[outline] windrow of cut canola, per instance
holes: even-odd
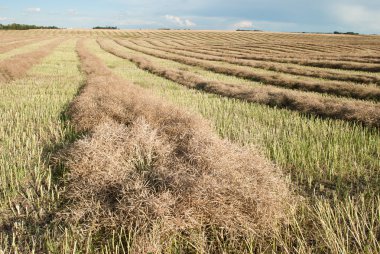
[[[151,71],[160,69],[162,70],[154,72],[157,74],[191,87],[226,96],[264,104],[274,106],[296,110],[304,113],[339,119],[357,121],[370,126],[379,126],[380,122],[380,110],[379,105],[358,101],[342,101],[337,98],[326,98],[312,94],[308,95],[304,94],[298,94],[290,90],[277,90],[270,87],[250,87],[246,85],[232,84],[209,82],[191,73],[181,70],[165,70],[158,66],[155,67],[150,64],[145,64],[145,68]],[[175,57],[170,58],[182,63],[188,64],[192,66],[200,66],[199,62],[188,58],[184,59]],[[167,55],[148,51],[141,51],[144,53],[162,58],[167,59]],[[211,64],[204,67],[205,69],[213,71],[215,70]],[[134,55],[125,52],[124,55],[127,59]],[[120,55],[124,52],[119,48],[116,54]],[[231,69],[225,68],[228,72]],[[110,45],[107,49],[110,50]],[[115,53],[115,49],[112,51]]]

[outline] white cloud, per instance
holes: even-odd
[[[33,8],[29,8],[25,9],[28,11],[26,12],[37,13],[41,12],[41,8],[37,7],[31,7]]]
[[[368,7],[362,5],[348,4],[338,4],[333,6],[332,12],[333,16],[339,20],[339,21],[345,25],[347,25],[351,28],[356,29],[363,31],[376,31],[380,32],[380,9],[371,9]]]
[[[0,17],[0,21],[6,21],[10,19],[6,17]]]
[[[189,27],[196,26],[196,24],[190,20],[189,19],[185,19],[177,16],[167,15],[164,17],[169,21],[170,21],[178,26]]]
[[[253,22],[251,21],[241,21],[232,25],[234,26],[232,27],[239,28],[253,28],[254,26],[253,27]]]

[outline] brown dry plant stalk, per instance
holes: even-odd
[[[75,143],[64,152],[63,161],[69,170],[65,194],[68,206],[66,212],[62,213],[62,218],[76,224],[89,231],[109,230],[119,227],[135,227],[139,228],[138,246],[145,251],[152,248],[152,229],[159,225],[160,231],[153,234],[160,243],[175,233],[218,228],[241,237],[251,234],[264,234],[270,232],[286,219],[295,206],[296,200],[279,170],[265,159],[254,148],[242,148],[221,139],[215,134],[207,121],[200,117],[182,110],[152,95],[149,91],[134,85],[116,76],[97,58],[86,50],[84,43],[80,41],[76,47],[82,63],[82,69],[87,75],[87,84],[80,95],[73,101],[68,112],[77,130],[86,131],[88,135]]]
[[[253,67],[271,71],[273,71],[303,76],[320,78],[332,80],[346,81],[358,83],[363,84],[370,84],[372,83],[380,85],[380,78],[374,76],[356,73],[348,74],[343,73],[329,69],[307,69],[301,66],[287,66],[280,63],[272,62],[254,61],[239,59],[240,57],[237,55],[225,54],[226,50],[222,50],[223,53],[219,53],[211,49],[199,49],[192,47],[176,47],[160,46],[154,42],[148,42],[157,47],[155,47],[151,47],[152,49],[163,48],[174,50],[173,53],[180,53],[183,55],[197,58],[207,60],[228,62],[234,64]],[[194,55],[188,53],[188,52],[197,53]],[[199,58],[200,54],[202,54],[203,58]],[[364,58],[363,61],[367,61]]]
[[[283,57],[275,56],[275,52],[265,52],[258,54],[251,54],[247,52],[252,52],[252,50],[248,50],[243,54],[235,54],[234,56],[241,59],[265,61],[283,63],[289,63],[301,65],[308,66],[323,68],[327,68],[348,70],[359,71],[376,72],[380,71],[380,64],[368,63],[363,60],[363,63],[357,62],[349,62],[340,60],[326,59],[316,59],[296,58],[292,58],[287,55]],[[223,52],[231,51],[231,48],[223,47],[219,49]],[[234,47],[232,50],[234,51],[239,48]],[[206,47],[201,47],[204,49]]]
[[[300,57],[300,55],[306,56],[310,60],[337,61],[364,63],[380,63],[379,57],[375,55],[362,54],[346,55],[350,52],[347,49],[343,50],[339,50],[334,46],[331,51],[309,52],[313,46],[305,42],[302,46],[298,45],[285,45],[282,43],[272,43],[268,41],[263,43],[258,43],[252,40],[242,44],[238,43],[233,43],[233,47],[219,46],[214,45],[210,43],[210,39],[204,41],[201,45],[198,43],[194,43],[190,38],[186,38],[189,42],[193,42],[192,44],[186,44],[182,43],[173,37],[174,40],[166,41],[167,38],[160,38],[155,39],[134,40],[135,43],[147,42],[153,45],[161,47],[170,47],[173,49],[184,49],[188,50],[195,49],[201,50],[199,49],[207,50],[211,53],[224,53],[224,56],[231,54],[231,57],[247,56],[254,55],[271,56],[276,55],[282,58],[297,59],[301,59],[306,57]],[[280,50],[284,47],[290,47],[294,52],[280,53],[272,50]],[[329,44],[324,44],[319,47],[329,48]],[[302,48],[307,49],[307,51],[297,50]],[[235,41],[239,37],[234,37]]]
[[[324,81],[318,82],[294,79],[289,78],[278,74],[261,74],[250,70],[239,68],[239,66],[229,66],[227,67],[219,65],[209,61],[208,62],[191,57],[178,55],[173,53],[167,54],[165,49],[155,50],[137,46],[134,45],[125,41],[116,40],[117,43],[128,48],[153,56],[166,59],[193,66],[198,66],[207,70],[215,72],[247,79],[275,86],[297,90],[318,92],[359,99],[380,101],[380,90],[378,87],[360,86],[353,84],[329,81],[329,82]]]
[[[11,43],[3,45],[0,46],[0,53],[4,53],[11,50],[24,46],[25,46],[32,43],[41,41],[41,38],[36,38],[38,39],[33,38],[35,39],[27,39],[20,41],[18,41]]]
[[[351,37],[345,36],[331,36],[327,35],[315,36],[310,36],[304,35],[298,36],[290,35],[284,36],[277,34],[263,34],[265,33],[247,35],[242,33],[209,33],[201,38],[190,33],[186,34],[177,33],[173,33],[170,41],[186,40],[188,45],[193,45],[197,47],[200,45],[205,46],[219,47],[231,46],[226,49],[231,51],[231,48],[242,50],[246,53],[258,53],[257,49],[277,54],[280,52],[302,55],[307,54],[311,56],[327,53],[329,57],[333,56],[356,57],[358,56],[373,59],[379,58],[378,53],[379,42],[376,37],[360,36]],[[152,37],[162,40],[170,36],[166,33],[165,36],[158,36]]]
[[[235,98],[267,105],[274,107],[286,108],[308,114],[350,121],[356,121],[368,126],[380,127],[380,105],[358,101],[343,101],[339,99],[329,98],[325,98],[315,95],[302,95],[292,91],[277,91],[269,87],[251,87],[244,85],[228,84],[216,81],[208,81],[201,77],[186,71],[164,68],[156,65],[144,58],[131,55],[108,44],[103,40],[98,40],[101,47],[108,52],[133,62],[140,68],[178,83],[190,88],[196,89],[228,97]]]
[[[37,64],[45,57],[51,53],[59,44],[63,42],[64,39],[61,38],[40,47],[40,48],[34,51],[16,55],[8,59],[4,60],[0,62],[0,82],[8,82],[15,79],[20,78],[32,67]]]
[[[325,54],[319,53],[315,53],[311,54],[306,52],[301,51],[297,51],[292,53],[286,53],[277,55],[285,59],[291,60],[301,61],[305,59],[305,57],[300,57],[300,54],[307,56],[308,59],[314,61],[323,61],[346,62],[350,62],[358,64],[364,63],[365,64],[371,63],[378,64],[380,63],[379,57],[367,55],[360,55],[360,54],[348,56],[343,54],[347,54],[347,50],[339,52],[339,51],[326,52]],[[263,46],[260,45],[253,44],[247,47],[238,45],[234,48],[228,47],[204,47],[205,49],[209,49],[218,52],[224,52],[232,54],[238,57],[238,58],[246,56],[247,58],[251,57],[255,57],[255,54],[252,54],[252,52],[259,53],[260,56],[272,57],[276,53],[269,51],[259,52],[261,51],[255,52]],[[272,45],[272,48],[281,47],[283,45]]]

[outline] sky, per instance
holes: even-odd
[[[90,0],[67,0],[63,1],[45,0],[0,0],[0,24],[16,23],[52,26],[57,26],[63,28],[91,28],[95,26],[116,26],[122,29],[153,29],[162,28],[202,30],[206,29],[221,30],[254,29],[270,31],[307,32],[356,32],[368,34],[380,34],[380,0],[259,0]]]

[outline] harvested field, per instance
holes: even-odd
[[[247,61],[244,59],[250,59],[243,53],[238,55],[226,54],[224,49],[219,50],[207,49],[198,49],[194,47],[167,47],[167,44],[148,41],[152,45],[156,47],[150,47],[150,48],[157,49],[174,49],[175,51],[171,50],[167,52],[174,52],[186,56],[198,56],[200,59],[218,61],[225,61],[234,64],[253,67],[262,69],[291,74],[305,76],[334,80],[337,80],[353,82],[361,84],[380,84],[379,78],[373,75],[344,73],[338,71],[303,67],[295,65],[288,65],[276,64],[275,62],[255,61]],[[362,61],[368,62],[372,59],[358,58]],[[198,55],[190,54],[187,52],[199,53]],[[323,60],[328,60],[330,59],[323,58]]]
[[[345,83],[341,83],[330,81],[318,81],[320,82],[300,81],[298,77],[293,79],[277,74],[258,74],[253,71],[241,68],[231,65],[218,65],[210,61],[203,61],[198,59],[193,56],[189,58],[189,55],[183,56],[175,54],[168,54],[159,50],[152,50],[137,46],[132,45],[121,41],[116,41],[121,45],[125,46],[131,49],[154,56],[175,61],[189,65],[201,67],[214,72],[230,75],[255,81],[296,90],[311,91],[355,98],[360,99],[374,100],[379,101],[380,99],[380,88],[372,87],[356,86],[355,84]],[[226,61],[229,63],[236,61]]]
[[[0,61],[3,60],[7,59],[16,55],[29,52],[33,50],[37,49],[42,46],[52,41],[50,38],[46,38],[42,39],[39,39],[23,46],[13,48],[5,52],[0,54]]]
[[[19,78],[27,72],[32,66],[36,64],[42,59],[52,52],[63,40],[59,39],[47,44],[42,46],[38,49],[29,53],[19,54],[7,59],[0,62],[0,82],[6,82],[14,79]]]
[[[68,219],[102,229],[120,224],[126,228],[135,227],[145,229],[135,236],[138,243],[136,251],[144,253],[161,244],[159,242],[149,242],[150,238],[165,242],[182,231],[203,230],[202,234],[213,236],[211,231],[207,233],[207,227],[212,227],[217,231],[223,230],[225,234],[240,234],[248,240],[249,235],[274,230],[276,225],[287,217],[296,198],[292,196],[283,176],[267,161],[252,149],[244,150],[219,139],[204,120],[180,110],[156,98],[147,91],[114,76],[101,61],[89,53],[80,41],[78,45],[78,52],[82,62],[82,67],[87,75],[87,84],[78,98],[74,101],[69,110],[73,124],[77,131],[89,131],[89,136],[74,143],[64,157],[65,164],[69,170],[67,191],[65,195],[73,205],[67,208]],[[160,227],[163,235],[152,231],[154,227]],[[162,252],[158,248],[155,252]]]
[[[13,41],[13,39],[10,43],[2,42],[4,43],[0,48],[0,53],[3,53],[17,48],[20,47],[27,45],[34,42],[40,41],[39,37],[34,39],[26,39]]]
[[[0,115],[0,253],[358,253],[380,253],[380,248],[380,72],[380,40],[378,36],[320,35],[258,32],[91,30],[67,30],[14,31],[0,32]]]
[[[375,126],[380,127],[380,106],[369,103],[349,101],[344,103],[338,99],[331,99],[310,95],[304,95],[281,90],[277,92],[275,89],[263,87],[259,88],[251,88],[243,85],[229,84],[218,82],[207,81],[201,77],[182,70],[169,69],[156,66],[149,61],[142,57],[137,57],[132,54],[128,54],[122,50],[115,48],[103,41],[100,42],[101,47],[114,55],[127,59],[135,63],[140,68],[191,88],[205,91],[232,98],[242,99],[251,102],[255,102],[275,107],[286,108],[302,112],[308,114],[314,114],[319,116],[359,122],[369,126]]]

